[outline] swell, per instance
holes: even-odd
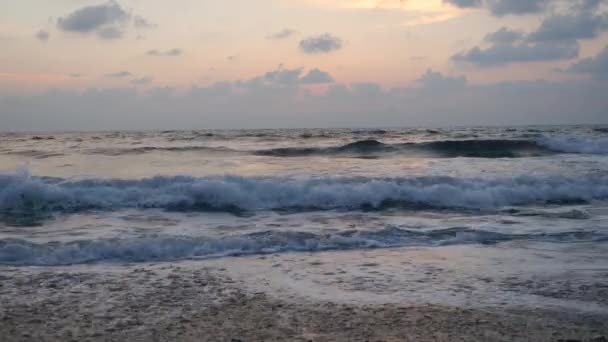
[[[236,152],[236,151],[223,147],[214,147],[193,145],[191,146],[147,146],[127,148],[98,148],[87,151],[90,154],[99,154],[113,156],[150,153],[155,152],[196,152],[223,153]]]
[[[463,157],[480,158],[511,158],[547,156],[559,153],[590,154],[608,154],[608,139],[604,138],[560,137],[543,137],[535,139],[479,139],[457,140],[441,140],[412,143],[387,144],[373,139],[361,140],[339,146],[321,147],[291,147],[256,150],[238,150],[222,147],[196,145],[176,146],[143,146],[124,148],[96,148],[83,151],[88,154],[100,154],[112,156],[131,155],[159,152],[192,152],[225,154],[230,153],[277,157],[303,157],[316,156],[366,158],[377,158],[393,155],[418,157],[449,158]],[[38,150],[6,151],[1,153],[21,155],[34,158],[46,158],[60,156],[64,154]]]
[[[177,211],[197,211],[254,212],[260,210],[375,210],[393,207],[478,210],[541,204],[558,204],[581,203],[597,200],[608,200],[608,176],[591,176],[571,178],[552,176],[526,176],[494,179],[437,177],[385,178],[324,178],[296,179],[277,177],[262,178],[231,176],[197,178],[185,176],[171,177],[160,176],[135,180],[107,179],[92,179],[76,180],[35,177],[24,174],[0,175],[0,220],[57,213],[72,213],[90,210],[112,210],[153,208]]]
[[[379,231],[369,231],[353,230],[330,234],[318,234],[307,232],[283,231],[269,231],[222,238],[213,238],[178,236],[155,236],[127,239],[87,240],[65,243],[55,242],[39,244],[17,239],[0,240],[0,264],[15,265],[27,265],[52,266],[104,262],[148,262],[171,261],[185,259],[203,259],[223,257],[268,254],[287,252],[317,252],[321,251],[367,249],[414,246],[439,246],[469,244],[496,244],[509,241],[520,240],[566,243],[589,241],[599,242],[608,241],[608,236],[594,232],[567,232],[551,234],[506,234],[460,227],[430,231],[420,231],[390,227]]]
[[[316,148],[312,147],[281,148],[256,151],[255,154],[267,156],[282,157],[329,156],[372,157],[390,154],[437,157],[442,158],[469,157],[480,158],[514,158],[552,155],[558,153],[608,154],[608,140],[597,139],[565,138],[542,138],[537,140],[513,139],[481,139],[459,140],[442,140],[426,142],[393,144],[386,144],[376,140],[362,140],[340,146]]]

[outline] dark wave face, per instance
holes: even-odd
[[[319,156],[344,155],[352,155],[362,157],[366,155],[378,154],[390,152],[397,150],[395,146],[382,143],[376,140],[363,140],[341,146],[321,148],[308,147],[298,148],[281,148],[265,150],[255,151],[254,154],[266,156],[283,157],[299,157],[321,155]]]
[[[345,156],[365,158],[376,157],[389,154],[436,157],[448,158],[463,157],[488,158],[511,158],[550,155],[556,153],[550,149],[539,144],[535,141],[525,140],[449,140],[415,143],[393,144],[385,144],[376,140],[363,140],[337,147],[315,148],[280,148],[254,152],[259,155],[281,157],[328,156]]]
[[[522,140],[449,140],[447,141],[439,141],[417,144],[413,144],[414,148],[418,148],[427,149],[443,157],[466,157],[489,158],[511,158],[549,155],[555,152],[540,145],[536,141]]]

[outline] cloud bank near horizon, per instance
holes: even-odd
[[[219,82],[206,87],[194,86],[184,93],[170,87],[152,88],[142,93],[133,88],[90,89],[82,92],[53,90],[39,95],[0,97],[0,115],[6,128],[17,130],[155,129],[317,127],[403,126],[467,124],[471,125],[607,123],[608,101],[605,95],[608,79],[558,82],[534,81],[502,82],[484,85],[471,85],[465,77],[450,77],[429,69],[409,86],[387,89],[376,83],[359,83],[349,84],[333,83],[332,76],[318,69],[312,69],[306,73],[301,69],[285,69],[281,67],[254,78],[229,82]],[[569,72],[586,72],[591,68],[596,68],[605,57],[605,52],[595,58],[573,65]],[[327,86],[321,93],[315,93],[308,87],[312,84],[323,84]],[[133,80],[132,83],[150,82],[145,78]]]

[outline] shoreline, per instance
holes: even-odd
[[[242,277],[233,277],[233,272],[222,266],[222,262],[186,261],[173,263],[122,265],[88,265],[65,267],[0,267],[0,334],[5,342],[22,341],[284,341],[556,341],[562,340],[600,341],[608,335],[607,315],[580,314],[542,309],[467,308],[447,305],[413,304],[359,304],[322,300],[305,300],[275,292],[272,287],[264,288],[257,283],[253,287]]]

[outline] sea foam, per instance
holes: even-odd
[[[516,240],[560,242],[607,241],[607,236],[599,233],[591,232],[568,232],[549,234],[506,234],[462,227],[425,231],[389,227],[381,230],[371,231],[352,230],[329,234],[317,234],[309,232],[285,231],[269,231],[218,238],[212,238],[185,236],[152,236],[139,238],[87,240],[64,243],[59,242],[39,243],[13,239],[0,240],[0,264],[15,265],[33,265],[48,266],[78,264],[97,262],[153,262],[189,259],[203,259],[234,256],[256,255],[286,252],[310,252],[416,246],[425,246],[429,247],[468,244],[494,244]]]
[[[592,138],[594,139],[579,137],[547,137],[539,139],[538,143],[543,146],[551,150],[559,152],[568,153],[591,154],[608,154],[608,138]]]

